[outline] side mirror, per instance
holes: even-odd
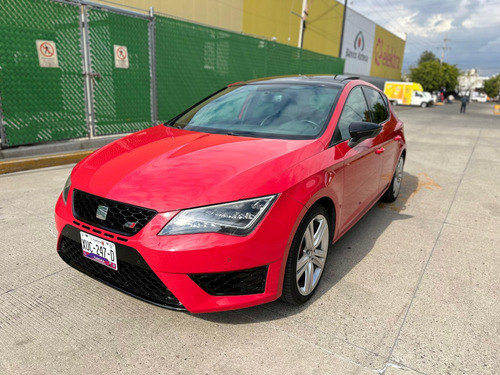
[[[377,136],[384,126],[370,122],[352,122],[349,127],[349,131],[351,138],[349,141],[349,146],[353,146],[363,140]]]

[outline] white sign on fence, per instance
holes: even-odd
[[[125,46],[114,45],[115,66],[116,68],[127,69],[129,68],[129,61],[127,47]]]
[[[57,55],[56,45],[54,41],[40,40],[36,40],[36,44],[39,62],[40,67],[47,68],[57,68],[59,67]]]

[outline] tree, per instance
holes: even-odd
[[[440,67],[440,62],[437,60],[423,62],[416,67],[410,68],[410,76],[412,81],[420,83],[426,91],[439,91],[442,87],[446,87],[448,89],[455,89],[458,83],[459,70],[456,66],[444,63]]]
[[[423,52],[421,54],[417,64],[418,66],[425,62],[434,61],[438,61],[438,59],[433,52],[427,50]]]
[[[500,89],[500,74],[497,75],[492,77],[487,80],[484,81],[484,90],[486,94],[490,97],[495,97],[499,95]]]
[[[451,65],[444,62],[443,63],[441,69],[441,87],[445,87],[449,90],[454,90],[457,88],[458,84],[458,76],[460,75],[460,71],[455,65]]]
[[[439,68],[439,61],[428,61],[420,64],[416,67],[410,68],[410,77],[411,81],[420,83],[426,91],[438,91],[442,86],[440,85]]]

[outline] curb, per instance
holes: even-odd
[[[10,173],[41,168],[76,163],[78,162],[95,151],[96,150],[87,150],[85,151],[48,155],[26,158],[22,158],[0,161],[0,175]]]

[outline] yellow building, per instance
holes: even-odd
[[[158,13],[229,30],[274,40],[280,43],[298,47],[300,24],[300,16],[302,9],[302,0],[176,0],[118,0],[114,1],[96,0],[95,2],[114,6],[118,3],[129,9],[147,11],[151,6]],[[316,52],[338,57],[340,37],[342,25],[343,5],[335,1],[315,0],[308,0],[308,15],[306,22],[307,26],[304,35],[303,48]]]
[[[302,0],[289,0],[269,1],[261,0],[257,1],[247,0],[244,4],[242,32],[250,34],[259,35],[268,38],[274,38],[277,42],[294,46],[298,46],[300,23],[300,15],[302,11]],[[306,19],[306,27],[303,40],[303,48],[320,53],[338,57],[342,29],[343,5],[335,1],[309,0],[308,4],[308,15]]]
[[[130,10],[147,12],[153,6],[155,13],[180,18],[184,20],[194,22],[238,32],[243,32],[243,18],[244,0],[115,0],[111,1],[101,0],[94,0],[94,2],[110,6],[119,7],[121,3],[125,8]]]
[[[116,0],[112,1],[96,0],[96,2],[115,6],[119,3],[131,10],[142,10],[146,12],[153,6],[155,13],[176,17],[190,21],[272,40],[285,45],[298,46],[303,0],[163,0]],[[344,51],[339,55],[344,5],[334,0],[308,0],[306,24],[303,40],[303,48],[312,51],[336,57],[349,58]],[[368,62],[369,66],[359,71],[345,71],[349,73],[396,79],[400,78],[405,45],[405,41],[366,19],[376,31],[376,36],[365,32],[366,44],[370,54]],[[345,33],[343,45],[352,45],[349,35]],[[363,16],[353,15],[356,19]],[[350,61],[346,60],[346,68]],[[349,10],[348,14],[356,13]]]

